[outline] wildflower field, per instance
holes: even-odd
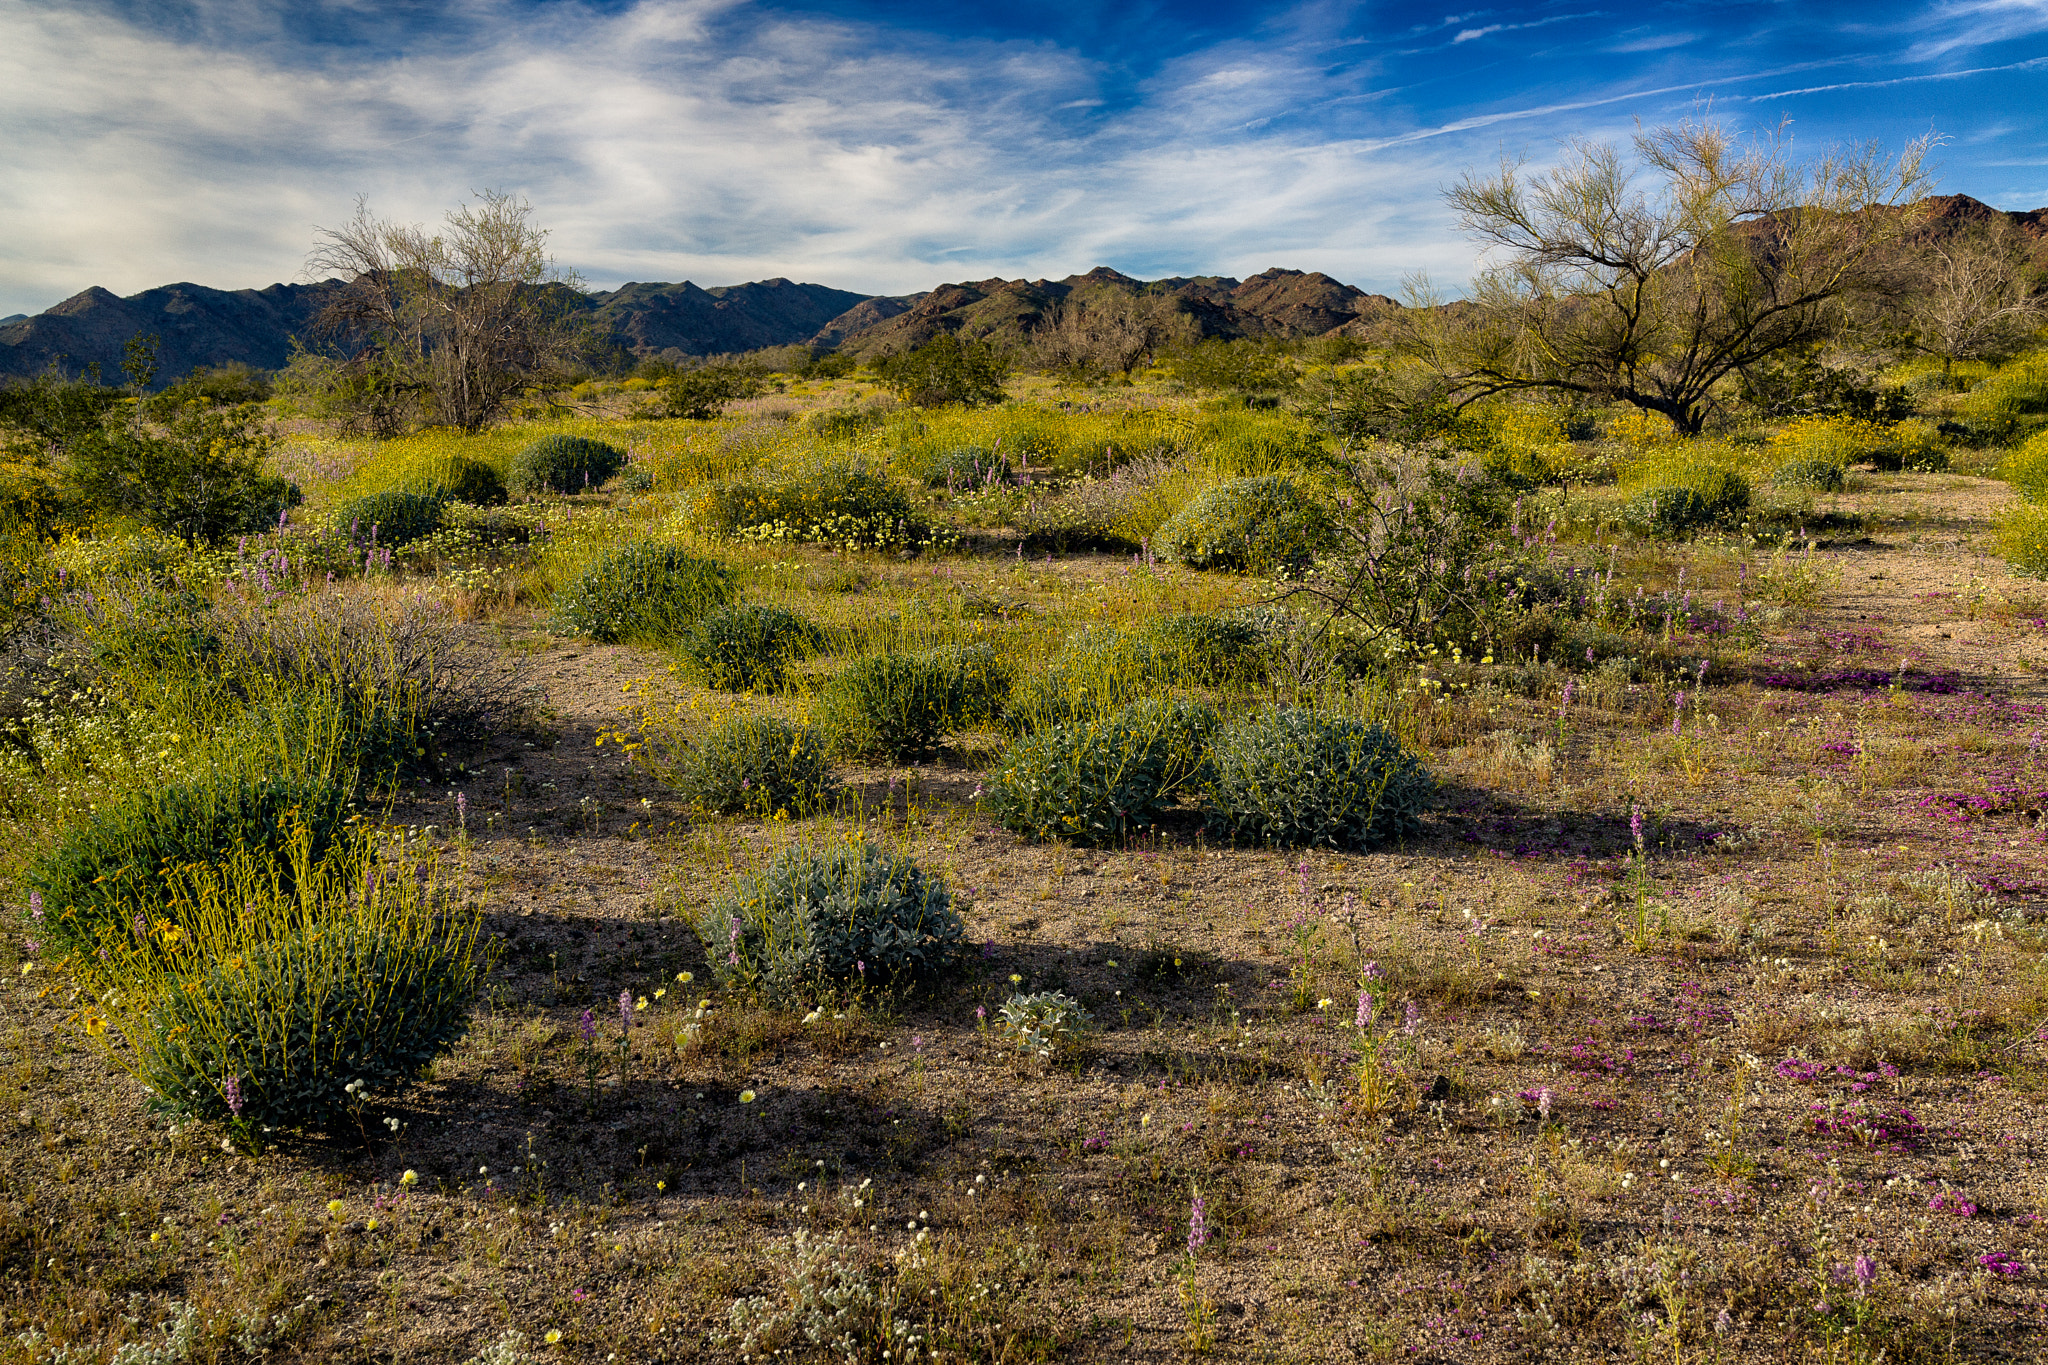
[[[9,539],[7,742],[0,750],[8,908],[0,958],[0,1362],[479,1361],[2000,1361],[2048,1358],[2048,847],[2048,585],[2028,576],[2026,432],[1973,445],[1953,393],[1900,422],[1809,416],[1682,440],[1646,416],[1483,405],[1417,446],[1340,442],[1289,411],[1186,395],[1144,378],[1133,387],[1022,383],[1000,407],[901,409],[857,379],[790,381],[707,422],[648,418],[621,385],[483,434],[354,439],[281,418],[270,465],[304,493],[267,528],[204,543],[116,522]]]

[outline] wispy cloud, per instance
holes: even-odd
[[[1826,93],[1934,77],[1961,93],[2032,78],[2024,61],[1935,74],[1891,55],[1924,15],[1901,10],[1866,55],[1787,8],[1771,11],[1793,36],[1758,37],[1753,20],[1682,4],[1668,26],[1633,19],[1623,32],[1589,13],[1522,4],[1389,25],[1367,9],[1312,2],[1197,31],[1160,9],[1062,13],[1079,34],[1124,24],[1098,43],[1009,21],[939,31],[728,0],[309,0],[286,6],[267,0],[0,0],[0,314],[40,309],[94,282],[125,292],[184,278],[232,287],[297,276],[316,226],[345,219],[358,192],[382,215],[427,222],[482,187],[525,193],[560,257],[596,284],[687,277],[714,284],[778,274],[882,293],[995,274],[1062,274],[1104,262],[1135,273],[1246,273],[1281,263],[1388,290],[1411,268],[1460,279],[1473,262],[1439,197],[1461,165],[1492,160],[1503,137],[1526,138],[1540,158],[1563,136],[1611,137],[1767,83],[1854,73],[1858,79],[1750,98],[1820,97],[1801,128],[1826,131]],[[2044,118],[1994,98],[1996,120],[2016,125],[2002,149],[2042,136]],[[1900,138],[1924,130],[1926,112],[1901,110]],[[2012,17],[1977,4],[1978,32]],[[1845,131],[1891,137],[1889,125]]]
[[[1927,73],[1871,80],[1839,82],[1821,85],[1786,89],[1743,97],[1745,102],[1756,103],[1785,98],[1853,90],[1874,89],[1932,82],[1950,81],[1990,74],[2020,71],[2048,66],[2048,56],[1995,66]]]

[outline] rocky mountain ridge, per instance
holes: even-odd
[[[693,283],[633,283],[583,296],[597,345],[631,357],[680,359],[800,344],[863,358],[912,348],[943,332],[1010,345],[1022,343],[1059,308],[1165,307],[1185,316],[1202,336],[1299,338],[1357,334],[1401,306],[1386,295],[1369,293],[1319,273],[1272,268],[1245,280],[1215,276],[1141,280],[1101,266],[1060,280],[987,280],[942,284],[929,291],[896,296],[873,296],[780,278],[705,289]],[[159,384],[189,374],[194,367],[238,363],[269,371],[286,365],[295,342],[315,345],[314,321],[337,281],[229,291],[180,282],[121,298],[96,285],[40,314],[0,320],[0,377],[97,370],[110,382],[118,379],[127,341],[141,334],[159,337]],[[1998,210],[1962,194],[1925,200],[1930,235],[2002,217],[2033,242],[2036,259],[2048,266],[2048,207],[2023,213]]]

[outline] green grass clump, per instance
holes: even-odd
[[[514,455],[506,484],[509,492],[517,496],[535,496],[546,493],[578,493],[601,486],[624,466],[627,454],[616,447],[595,439],[557,433],[534,442]]]
[[[728,570],[720,563],[691,555],[677,547],[653,542],[630,542],[611,549],[592,562],[555,596],[555,616],[567,629],[602,643],[629,641],[663,644],[680,641],[705,613],[729,603],[735,592]]]
[[[837,788],[826,749],[814,731],[769,717],[739,717],[721,724],[687,746],[673,766],[669,779],[683,796],[702,809],[719,814],[749,814],[767,818],[806,815],[827,805]]]
[[[1629,499],[1622,509],[1623,520],[1645,534],[1671,536],[1682,535],[1710,524],[1721,514],[1717,505],[1704,494],[1693,488],[1676,486],[1646,488]]]
[[[1266,641],[1256,626],[1243,618],[1202,613],[1178,613],[1150,619],[1137,634],[1150,651],[1149,667],[1154,678],[1167,678],[1203,686],[1216,686],[1247,681],[1263,671],[1266,660]]]
[[[493,465],[483,460],[466,456],[455,456],[435,466],[430,475],[414,486],[414,491],[477,507],[499,506],[507,502],[509,492],[506,480]]]
[[[467,1033],[472,1002],[490,963],[475,949],[481,914],[439,885],[431,869],[380,860],[369,840],[352,840],[350,856],[316,867],[304,834],[295,837],[288,877],[275,863],[244,855],[183,868],[166,880],[181,911],[174,927],[116,940],[92,976],[116,984],[102,999],[129,1047],[118,1054],[166,1110],[228,1123],[249,1135],[268,1127],[364,1133],[369,1098],[399,1093]]]
[[[1269,574],[1302,567],[1334,542],[1330,519],[1318,495],[1303,481],[1282,475],[1263,475],[1221,483],[1202,492],[1158,528],[1152,547],[1163,556],[1192,567]]]
[[[999,451],[993,453],[978,445],[961,445],[921,452],[912,461],[915,473],[927,486],[967,491],[994,484],[1005,484],[1013,481],[1014,474],[1007,457]]]
[[[911,859],[867,844],[840,843],[821,848],[795,846],[784,850],[761,873],[743,876],[704,912],[697,927],[713,970],[727,987],[755,991],[770,1003],[791,1004],[841,990],[884,989],[940,977],[956,964],[965,932],[944,879],[923,872]]]
[[[818,698],[821,726],[832,736],[839,751],[850,756],[901,759],[929,753],[946,735],[995,719],[1008,693],[1008,677],[990,646],[979,645],[909,654],[880,654],[853,661],[827,684]]]
[[[343,503],[330,515],[330,525],[360,544],[373,543],[379,547],[396,548],[433,534],[441,528],[444,512],[444,499],[438,495],[398,490],[387,490]]]
[[[1014,742],[1003,755],[988,786],[987,809],[1002,824],[1016,832],[1040,839],[1064,838],[1079,844],[1108,844],[1156,823],[1159,814],[1206,775],[1206,743],[1218,724],[1215,710],[1205,704],[1177,698],[1141,700],[1107,715],[1050,725]]]
[[[350,820],[351,790],[342,783],[209,773],[196,778],[128,792],[69,829],[28,864],[22,883],[40,897],[46,941],[55,952],[87,954],[131,931],[133,915],[178,922],[182,912],[170,903],[169,879],[182,868],[220,864],[241,853],[273,871],[281,895],[292,891],[295,864],[288,854],[295,836],[307,840],[305,863],[321,865]]]
[[[710,686],[734,692],[780,690],[790,665],[819,648],[824,634],[812,621],[787,609],[751,604],[722,607],[703,616],[677,646]]]
[[[1218,822],[1233,835],[1281,845],[1318,845],[1361,850],[1417,831],[1420,816],[1434,789],[1433,779],[1384,726],[1298,708],[1278,708],[1218,731],[1210,746],[1212,773],[1206,794]]]

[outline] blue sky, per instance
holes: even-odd
[[[299,278],[317,226],[346,220],[359,194],[382,216],[429,222],[482,187],[526,196],[560,259],[597,288],[637,279],[727,283],[778,275],[866,292],[904,292],[948,280],[1069,274],[1103,263],[1143,277],[1303,268],[1390,293],[1415,269],[1455,288],[1475,261],[1440,198],[1461,170],[1514,153],[1544,164],[1567,138],[1626,140],[1635,127],[1710,112],[1732,126],[1767,129],[1786,119],[1797,152],[1872,139],[1890,150],[1933,130],[1941,188],[2012,209],[2048,206],[2048,0],[1968,0],[1945,4],[1566,0],[1486,7],[1324,3],[912,4],[904,0],[755,4],[692,0],[0,0],[0,314],[38,311],[94,283],[125,293],[178,280],[235,288]]]

